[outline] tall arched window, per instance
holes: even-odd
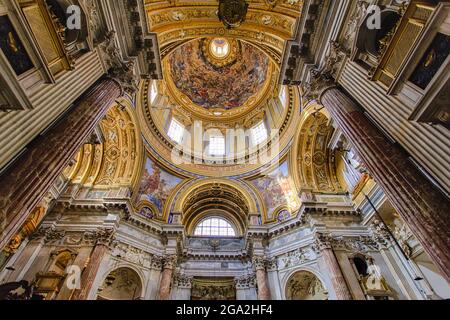
[[[157,82],[153,82],[150,89],[150,103],[153,105],[157,97],[158,93],[158,89],[156,83]]]
[[[236,231],[230,223],[224,219],[217,217],[210,217],[200,222],[196,227],[194,233],[195,236],[209,236],[218,237],[222,236],[227,237],[236,237]]]

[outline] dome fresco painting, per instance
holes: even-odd
[[[242,106],[249,98],[257,94],[263,87],[267,77],[269,62],[269,58],[261,51],[252,45],[239,41],[235,42],[238,46],[238,52],[235,60],[223,67],[218,67],[210,63],[205,56],[205,52],[202,48],[204,39],[189,42],[180,47],[171,54],[169,58],[172,79],[176,87],[194,103],[206,109],[223,109],[228,110]]]

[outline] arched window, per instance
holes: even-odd
[[[183,140],[184,132],[184,126],[176,120],[174,119],[173,118],[169,127],[168,134],[168,135],[172,140],[179,144],[181,144]]]
[[[153,82],[150,89],[150,103],[153,105],[155,101],[158,94],[158,91],[157,87],[156,82]]]
[[[262,143],[267,140],[268,136],[267,128],[266,127],[264,121],[263,121],[258,124],[259,125],[254,126],[251,130],[252,137],[255,145],[258,145]]]
[[[219,236],[228,237],[236,237],[236,232],[232,225],[227,221],[221,218],[216,217],[212,217],[204,220],[199,223],[195,229],[194,234],[196,236],[206,236],[221,237]]]
[[[286,86],[282,86],[280,92],[279,96],[280,100],[284,106],[285,102],[286,104],[287,94]]]

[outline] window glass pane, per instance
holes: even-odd
[[[174,119],[172,119],[168,132],[168,135],[171,139],[179,144],[181,144],[183,139],[184,130],[184,126],[182,126],[179,122]]]
[[[284,106],[287,96],[287,91],[285,86],[282,86],[280,93],[280,99]]]
[[[157,89],[156,82],[153,82],[151,86],[150,93],[150,101],[152,105],[154,103],[158,93]]]
[[[210,218],[203,221],[195,228],[194,235],[197,236],[236,236],[235,230],[230,223],[223,219],[219,218]]]
[[[210,138],[209,151],[210,155],[213,156],[224,156],[225,154],[225,141],[224,137],[220,136],[211,136]]]
[[[267,130],[265,126],[264,122],[262,122],[256,126],[252,128],[252,134],[253,140],[256,145],[258,145],[265,141],[268,137]]]

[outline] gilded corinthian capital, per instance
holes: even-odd
[[[336,86],[336,83],[334,79],[331,75],[327,73],[323,73],[323,72],[317,69],[310,70],[307,82],[302,84],[303,97],[305,104],[315,100],[320,103],[320,100],[323,93],[328,89]]]
[[[316,99],[320,104],[321,95],[328,89],[337,85],[335,79],[338,78],[347,56],[341,45],[335,41],[330,41],[329,50],[324,64],[320,68],[310,69],[307,81],[302,84],[303,96],[306,103]]]

